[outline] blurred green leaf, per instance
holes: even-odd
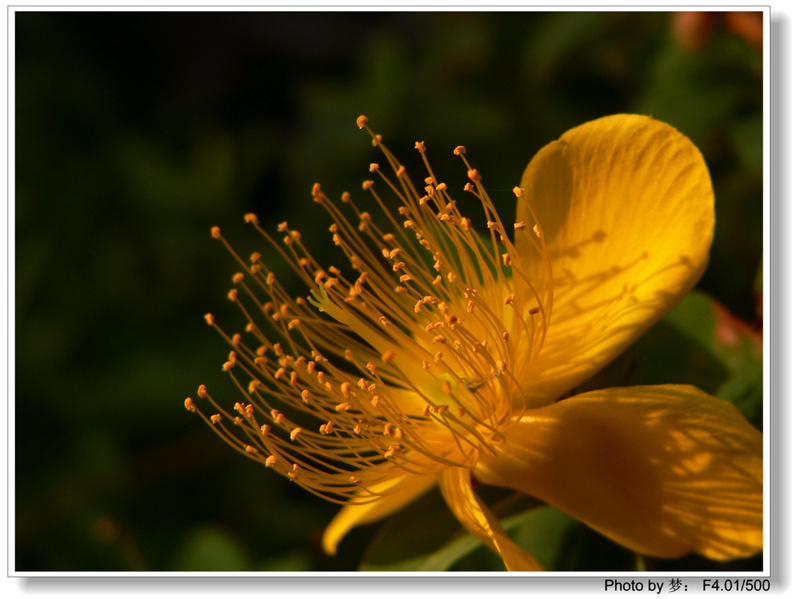
[[[759,362],[753,362],[737,370],[714,394],[719,397],[733,403],[751,423],[759,429],[763,430],[763,365]]]
[[[430,493],[388,520],[379,528],[365,554],[360,569],[367,571],[442,571],[451,569],[484,545],[475,536],[467,532],[455,518],[449,508],[438,493]],[[522,494],[492,487],[480,486],[480,493],[484,495],[493,512],[501,522],[505,530],[512,531],[527,522],[532,515],[543,507],[540,501]],[[502,569],[502,563],[493,553],[489,552],[472,560],[468,569],[487,570]]]
[[[244,549],[230,533],[215,525],[205,525],[193,529],[179,547],[175,562],[174,569],[180,571],[245,571],[249,569],[249,560]]]
[[[297,551],[276,556],[259,564],[258,570],[274,572],[293,572],[308,571],[313,569],[313,561],[308,554]]]

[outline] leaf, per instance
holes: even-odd
[[[466,532],[453,515],[439,493],[430,493],[388,520],[381,526],[365,553],[360,569],[371,571],[437,571],[449,569],[483,545],[477,538]],[[540,502],[523,494],[494,487],[485,486],[480,488],[480,494],[503,524],[507,531],[519,525],[533,506],[540,507]],[[470,565],[476,568],[493,570],[503,565],[492,553],[490,559],[480,558]]]
[[[237,540],[226,531],[216,526],[207,525],[198,527],[192,530],[180,546],[175,562],[175,570],[180,571],[245,571],[249,569],[249,558]]]

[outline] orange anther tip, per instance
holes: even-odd
[[[470,180],[475,181],[479,181],[481,178],[480,174],[478,170],[473,168],[468,170],[467,174]]]
[[[378,170],[379,170],[379,164],[375,163],[371,163],[369,166],[369,168],[370,172],[374,172]]]
[[[204,398],[207,396],[207,390],[205,385],[200,385],[197,392],[199,397]]]
[[[515,186],[512,190],[514,194],[517,198],[521,198],[525,193],[525,190],[517,186]]]
[[[423,140],[419,142],[416,142],[414,147],[420,152],[425,152],[426,150],[426,146]]]
[[[357,126],[361,129],[363,128],[368,119],[366,116],[362,115],[357,118]]]
[[[211,229],[211,236],[216,239],[220,238],[221,236],[221,232],[220,227],[214,225]]]
[[[184,405],[187,410],[191,412],[196,412],[196,408],[191,397],[187,397],[184,402]]]
[[[321,194],[322,192],[320,183],[316,183],[315,182],[312,188],[312,196],[317,196]]]
[[[209,313],[207,313],[204,317],[208,325],[213,325],[214,321],[214,318],[213,314]]]
[[[460,145],[456,147],[453,152],[455,156],[459,156],[463,154],[466,154],[466,149],[465,147]]]
[[[371,188],[374,184],[374,181],[369,180],[365,180],[362,184],[362,189],[366,190]]]
[[[245,222],[248,223],[258,224],[259,222],[257,216],[253,213],[246,213],[244,217]]]

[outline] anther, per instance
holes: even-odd
[[[367,116],[362,115],[357,118],[357,124],[359,129],[362,129],[368,120]]]
[[[459,145],[453,151],[454,155],[459,156],[465,154],[466,154],[466,150],[465,146]]]
[[[192,399],[193,398],[187,397],[184,402],[184,407],[189,411],[193,413],[197,411]]]
[[[251,213],[247,213],[244,217],[245,222],[251,224],[257,224],[259,223],[258,219],[255,214]]]
[[[204,317],[208,325],[213,325],[214,323],[214,318],[213,314],[209,313],[207,313]]]
[[[211,236],[216,239],[222,238],[221,237],[221,232],[220,227],[216,226],[215,226],[211,228]]]
[[[426,151],[426,146],[423,140],[415,143],[414,147],[421,153]]]
[[[512,190],[514,194],[517,198],[521,198],[525,193],[525,190],[517,186],[515,186]]]
[[[298,436],[302,431],[302,427],[296,427],[291,431],[290,436],[291,441],[295,441]]]

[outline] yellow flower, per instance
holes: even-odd
[[[690,291],[706,267],[714,227],[713,191],[703,157],[688,139],[666,124],[642,116],[615,115],[578,126],[536,154],[513,193],[517,199],[516,223],[503,225],[463,147],[454,150],[466,165],[468,182],[460,199],[432,174],[422,141],[416,144],[429,175],[419,192],[401,164],[359,117],[387,160],[391,177],[376,164],[370,166],[394,198],[384,202],[372,180],[362,184],[378,208],[375,215],[359,210],[348,193],[334,203],[315,184],[312,198],[331,216],[333,241],[353,267],[343,270],[318,262],[304,247],[299,232],[280,224],[283,243],[270,239],[253,215],[246,216],[311,290],[311,296],[292,298],[257,253],[246,264],[214,227],[212,234],[223,241],[242,267],[230,296],[248,320],[244,333],[227,336],[209,314],[206,318],[233,347],[225,366],[246,399],[226,412],[202,385],[198,393],[220,412],[203,418],[233,447],[321,497],[346,504],[324,533],[323,546],[330,554],[350,528],[383,518],[438,484],[450,508],[463,525],[502,557],[509,570],[541,570],[539,561],[513,542],[473,489],[473,481],[516,489],[546,501],[634,551],[667,559],[693,551],[715,560],[749,556],[762,549],[762,437],[732,405],[689,386],[654,386],[608,389],[561,398],[608,363]],[[470,221],[458,207],[467,200],[480,206],[486,223]],[[185,407],[202,414],[190,397]]]

